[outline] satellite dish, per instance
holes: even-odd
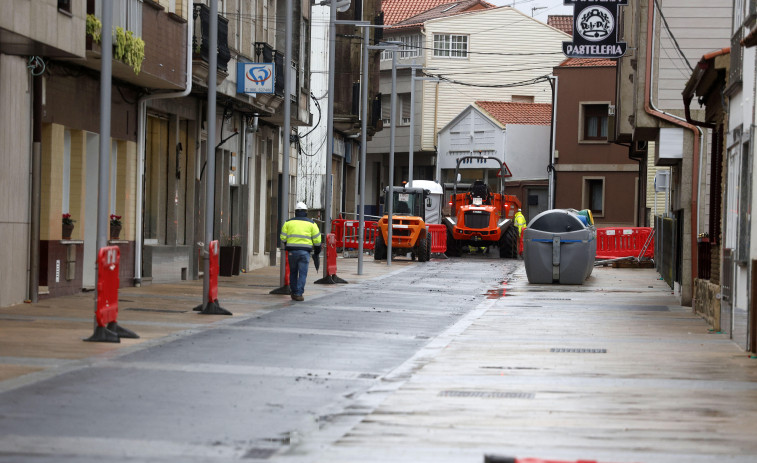
[[[339,12],[343,12],[348,11],[351,5],[351,0],[336,0],[336,10]]]

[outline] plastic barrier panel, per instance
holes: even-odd
[[[334,233],[327,234],[327,245],[326,249],[327,255],[327,273],[329,276],[336,275],[337,269],[337,262],[336,241],[336,237]]]
[[[337,241],[336,247],[339,248],[341,247],[347,249],[359,249],[359,221],[341,221],[343,222],[341,230],[343,234],[340,241],[339,234],[336,239]],[[373,221],[364,221],[364,239],[363,250],[372,250],[375,246],[375,239],[378,231],[377,226],[377,222]]]
[[[105,327],[110,323],[117,321],[118,305],[119,273],[120,249],[116,246],[109,246],[101,248],[98,254],[98,268],[97,299],[96,318],[98,326]]]
[[[336,242],[336,247],[340,248],[344,247],[344,243],[345,225],[346,220],[342,219],[333,219],[331,223],[331,233],[335,234]]]
[[[654,259],[654,239],[653,235],[654,229],[650,227],[625,227],[621,228],[597,228],[597,252],[596,259],[601,260],[622,258],[629,257]]]
[[[209,277],[208,302],[215,302],[218,298],[218,287],[217,287],[219,268],[219,242],[215,240],[209,244]]]
[[[431,253],[444,253],[447,249],[447,245],[446,241],[447,237],[446,226],[443,224],[428,224],[427,227],[432,240],[431,249]]]
[[[288,260],[288,252],[285,251],[285,286],[289,286],[290,284],[290,266]]]

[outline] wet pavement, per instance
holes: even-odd
[[[207,461],[328,462],[483,462],[485,454],[605,462],[755,462],[757,454],[757,362],[678,302],[653,270],[598,268],[582,286],[530,285],[521,261],[473,255],[424,263],[396,259],[390,267],[366,258],[363,276],[356,275],[356,259],[338,259],[339,273],[350,285],[307,285],[304,304],[268,292],[278,286],[278,267],[220,280],[220,304],[235,314],[230,317],[201,315],[191,310],[200,300],[202,281],[124,289],[120,293],[119,322],[142,337],[113,344],[81,342],[93,332],[92,293],[0,309],[0,461]]]

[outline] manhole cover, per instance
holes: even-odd
[[[556,353],[607,353],[607,350],[603,348],[599,349],[591,348],[551,348],[549,352]]]
[[[494,398],[499,399],[503,398],[512,399],[534,399],[534,393],[514,392],[490,391],[464,391],[446,390],[440,392],[438,396],[445,397],[461,397],[466,398],[470,397],[479,398]]]

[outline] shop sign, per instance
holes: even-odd
[[[607,59],[618,58],[624,55],[626,51],[626,43],[617,41],[618,21],[619,17],[618,6],[627,5],[628,0],[564,0],[565,5],[574,5],[573,22],[573,42],[563,42],[563,53],[570,58],[598,58]]]
[[[274,84],[275,80],[274,73],[274,63],[243,63],[241,62],[237,64],[237,93],[254,94],[258,93],[269,94],[274,93]]]

